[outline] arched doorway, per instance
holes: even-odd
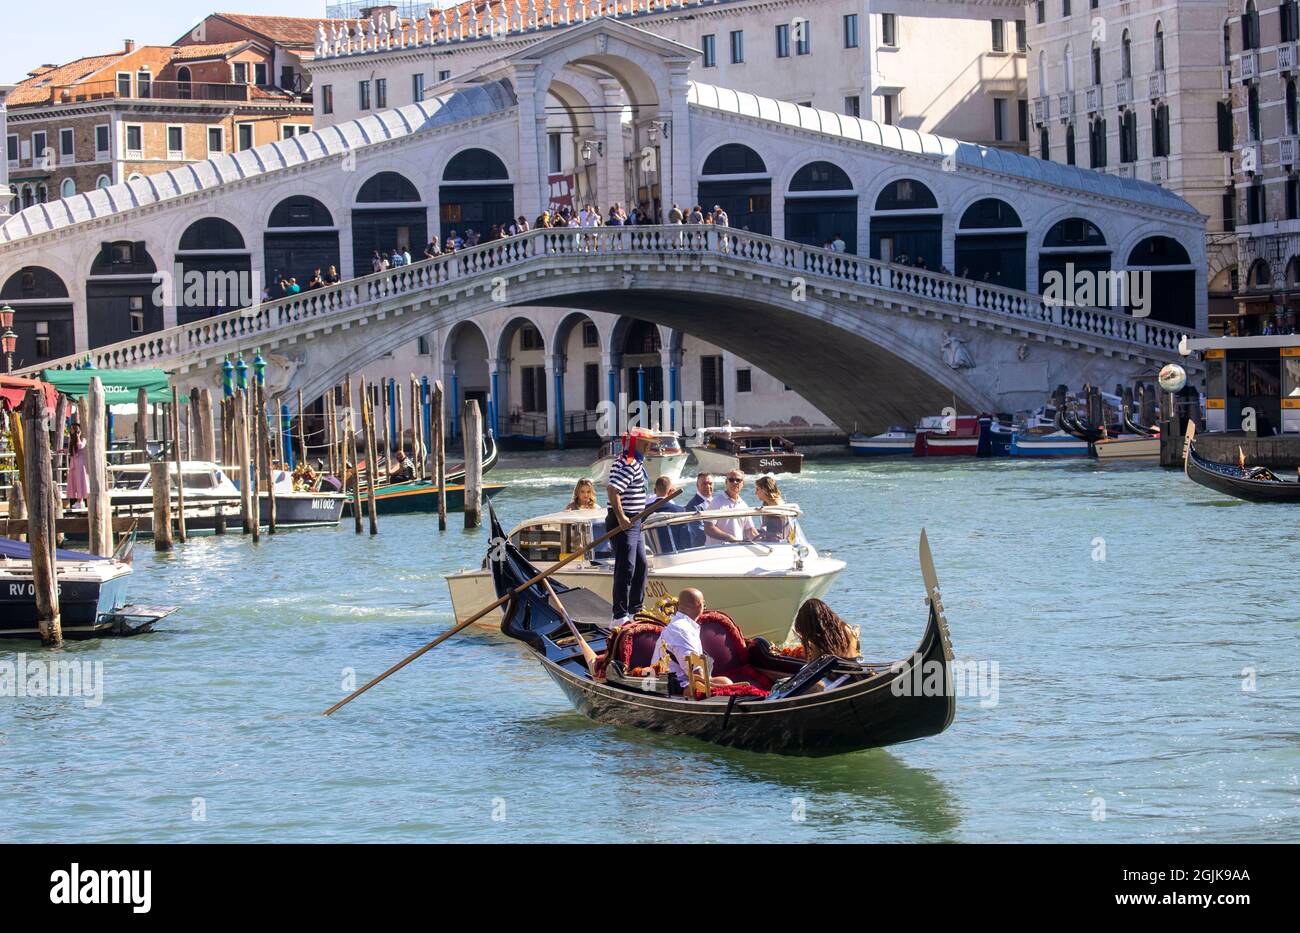
[[[176,301],[177,324],[182,325],[257,303],[261,292],[253,287],[251,255],[247,250],[243,236],[233,224],[221,218],[209,217],[194,222],[183,233],[177,250],[173,272]],[[201,284],[201,288],[195,289],[193,284]]]
[[[11,275],[0,289],[0,305],[9,305],[15,312],[13,327],[18,336],[13,362],[16,368],[31,366],[53,359],[69,355],[75,351],[73,322],[73,308],[66,285],[59,276],[44,267],[28,266]]]
[[[473,230],[483,238],[493,224],[508,226],[514,218],[514,191],[505,165],[500,158],[487,150],[475,148],[462,151],[452,158],[444,171],[440,192],[440,228],[443,241],[454,230],[463,238],[468,230]]]
[[[1079,272],[1090,274],[1110,272],[1111,266],[1111,253],[1104,235],[1098,226],[1083,218],[1071,218],[1059,222],[1050,229],[1044,239],[1039,256],[1040,293],[1046,291],[1052,281],[1062,283],[1069,294]]]
[[[187,100],[192,98],[192,74],[189,66],[182,66],[176,71],[177,93],[177,98],[183,100]]]
[[[942,267],[943,217],[934,193],[921,182],[910,179],[900,179],[886,186],[877,199],[871,221],[871,258],[888,262],[902,262],[908,265],[923,265],[926,269],[937,271]]]
[[[363,184],[357,196],[357,205],[352,209],[353,273],[358,276],[372,273],[372,256],[377,249],[388,256],[394,248],[408,249],[416,259],[423,257],[423,248],[428,242],[427,210],[415,185],[399,173],[387,171],[376,174]]]
[[[552,389],[547,383],[545,338],[537,325],[529,318],[517,317],[508,322],[499,338],[497,355],[498,371],[492,374],[491,390],[497,436],[532,443],[544,441],[548,433],[548,402]]]
[[[280,281],[293,277],[301,287],[307,285],[316,267],[327,273],[330,266],[338,266],[340,262],[339,235],[330,211],[317,199],[304,195],[295,195],[281,201],[271,213],[264,239],[264,267],[267,287],[272,297],[281,297]],[[370,271],[368,264],[364,270],[354,270],[354,274]]]
[[[463,321],[453,327],[444,344],[443,369],[448,382],[447,403],[449,407],[447,414],[450,437],[460,436],[460,421],[465,401],[472,399],[477,402],[485,424],[490,428],[489,413],[490,378],[488,360],[488,345],[485,335],[478,325],[470,321]]]
[[[1187,250],[1176,240],[1163,236],[1153,236],[1142,240],[1131,252],[1128,258],[1128,270],[1140,273],[1147,281],[1143,288],[1144,296],[1151,319],[1190,329],[1197,328],[1196,266],[1192,264]]]
[[[552,339],[553,352],[558,356],[555,378],[556,442],[561,446],[577,441],[598,442],[597,422],[602,394],[601,359],[602,346],[598,327],[587,314],[573,313],[566,316],[559,324]]]
[[[772,181],[765,164],[757,152],[745,145],[734,143],[718,147],[706,159],[699,184],[697,201],[706,211],[719,204],[726,212],[732,227],[764,235],[771,234],[771,199]]]
[[[92,264],[86,287],[87,338],[89,346],[93,348],[125,340],[162,329],[163,323],[162,306],[155,302],[157,268],[143,241],[123,241],[104,243]]]
[[[648,404],[665,400],[665,386],[661,352],[661,338],[658,325],[642,320],[628,320],[623,331],[621,345],[625,392],[629,403],[640,402]]]
[[[858,197],[848,176],[841,168],[829,162],[817,161],[804,166],[793,176],[785,202],[785,239],[820,248],[832,242],[837,235],[845,241],[847,253],[858,253],[857,226]]]
[[[989,198],[977,201],[966,210],[960,221],[955,244],[955,271],[958,276],[1024,291],[1026,278],[1027,233],[1017,212],[1007,203],[998,199]]]

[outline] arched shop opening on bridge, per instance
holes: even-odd
[[[87,335],[89,347],[98,347],[163,329],[163,307],[156,301],[158,285],[155,275],[157,267],[144,242],[121,240],[103,244],[91,267],[86,284]]]
[[[1003,200],[986,198],[974,203],[963,213],[956,236],[954,270],[958,276],[1023,291],[1026,281],[1027,233],[1017,212]]]
[[[209,217],[194,222],[182,234],[176,254],[172,274],[173,300],[176,308],[177,324],[185,324],[256,303],[260,300],[260,289],[253,289],[251,255],[247,249],[243,236],[233,224],[221,218]],[[201,282],[201,289],[193,287]]]
[[[372,256],[377,251],[389,257],[395,248],[409,250],[414,261],[423,258],[423,250],[428,242],[427,208],[414,184],[398,172],[384,171],[373,176],[361,186],[351,213],[354,274],[359,276],[372,273]]]
[[[1143,274],[1148,280],[1144,290],[1150,317],[1155,320],[1191,329],[1196,329],[1196,291],[1197,267],[1193,265],[1186,249],[1174,239],[1164,236],[1153,236],[1142,240],[1131,252],[1128,258],[1129,271]]]
[[[620,390],[626,394],[628,403],[641,402],[647,404],[664,401],[666,397],[664,373],[661,352],[661,336],[658,326],[646,321],[623,318],[614,329],[613,344],[621,350],[620,362],[624,380]]]
[[[547,384],[546,347],[544,338],[539,328],[530,318],[517,317],[510,320],[499,335],[497,352],[498,370],[492,373],[491,394],[498,437],[534,442],[544,441],[548,432],[547,417],[549,388]]]
[[[306,286],[316,268],[326,275],[330,266],[338,267],[340,263],[339,233],[329,209],[317,199],[304,195],[297,195],[282,200],[272,211],[264,238],[264,270],[267,286],[273,298],[281,296],[278,286],[282,279],[294,277],[300,286]]]
[[[74,353],[73,307],[67,287],[58,275],[43,267],[29,265],[11,275],[0,288],[0,306],[7,305],[14,310],[13,329],[18,337],[13,360],[17,369]]]
[[[716,205],[726,210],[731,227],[764,235],[771,235],[772,180],[764,161],[753,149],[742,144],[733,143],[721,146],[710,154],[704,164],[698,190],[698,203],[706,212]]]
[[[1082,218],[1070,218],[1056,223],[1045,236],[1039,255],[1040,293],[1047,290],[1048,285],[1055,280],[1064,282],[1068,285],[1074,279],[1068,274],[1109,272],[1111,268],[1111,251],[1101,230],[1094,224]]]
[[[476,400],[485,425],[492,426],[492,411],[489,404],[491,386],[488,357],[488,343],[485,335],[478,325],[471,321],[463,321],[454,326],[444,342],[443,366],[447,382],[445,387],[449,406],[448,430],[451,437],[458,437],[460,433],[460,421],[465,401]]]
[[[858,196],[846,172],[830,162],[818,161],[804,166],[793,175],[785,200],[785,238],[807,245],[821,247],[833,242],[837,235],[845,241],[847,253],[857,253]]]
[[[443,241],[454,231],[463,238],[468,230],[475,230],[484,240],[491,225],[508,226],[514,218],[514,190],[505,165],[500,158],[484,149],[475,148],[462,151],[452,158],[444,171],[439,193],[440,207],[440,235]]]
[[[939,271],[943,264],[943,216],[934,193],[923,183],[910,179],[899,179],[886,186],[877,197],[870,228],[872,258],[889,262],[900,261],[914,266],[923,261],[925,269]]]

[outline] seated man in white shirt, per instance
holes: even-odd
[[[751,517],[737,517],[710,521],[704,524],[704,532],[709,545],[740,543],[758,538],[759,533]],[[751,507],[741,498],[745,475],[741,470],[737,469],[726,473],[724,491],[715,495],[707,506],[710,511],[740,509],[747,509]]]
[[[669,671],[676,676],[680,686],[685,689],[688,685],[688,678],[685,666],[688,654],[703,655],[698,619],[705,609],[704,596],[698,589],[688,588],[679,593],[677,612],[661,633],[653,651],[651,665],[656,665],[665,657]],[[728,686],[733,682],[727,677],[710,677],[711,686]]]

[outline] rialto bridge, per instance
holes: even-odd
[[[73,365],[89,354],[99,367],[150,365],[173,369],[186,382],[216,386],[225,356],[263,350],[275,391],[302,389],[308,398],[408,343],[435,338],[435,373],[454,385],[456,359],[448,341],[477,318],[502,322],[488,335],[493,409],[507,410],[508,323],[537,306],[616,314],[658,325],[668,366],[663,396],[681,398],[672,355],[685,333],[735,352],[782,380],[845,428],[873,429],[957,403],[965,409],[1006,410],[1037,404],[1056,383],[1112,385],[1146,377],[1176,355],[1179,338],[1206,325],[1203,218],[1170,192],[1156,186],[688,81],[685,73],[695,51],[616,20],[598,19],[554,33],[436,89],[430,99],[282,141],[26,209],[0,225],[0,298],[17,311],[21,362],[30,369]],[[539,215],[549,200],[547,128],[558,112],[598,133],[592,188],[601,202],[724,205],[733,227],[652,226],[538,230],[421,261],[422,245],[434,234]],[[336,265],[343,282],[235,310],[158,285],[160,273],[180,269],[269,280],[292,274],[300,281]],[[1038,287],[1052,272],[1135,272],[1147,275],[1150,304],[1142,310],[1045,301]],[[563,374],[570,315],[543,337],[547,378]],[[410,243],[415,264],[371,274],[369,256],[402,240]],[[615,346],[601,351],[603,397],[626,387]],[[553,392],[546,403],[550,420],[565,410]],[[843,253],[823,246],[843,239]]]

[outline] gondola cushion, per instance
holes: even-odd
[[[647,621],[626,624],[616,628],[610,638],[610,649],[605,653],[597,656],[594,672],[596,679],[600,680],[605,678],[607,666],[612,662],[618,662],[625,672],[635,668],[648,666],[663,626],[659,623]]]
[[[726,614],[717,610],[706,610],[698,619],[701,629],[701,646],[713,662],[712,675],[750,683],[765,691],[772,685],[772,679],[750,664],[750,646],[733,620]]]

